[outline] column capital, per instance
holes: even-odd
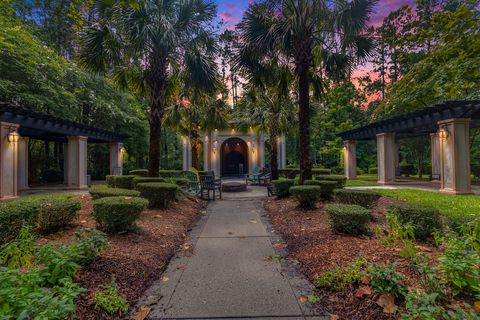
[[[9,127],[13,129],[17,129],[21,126],[19,124],[7,122],[0,122],[0,126],[5,127]]]
[[[80,140],[87,141],[88,139],[88,137],[84,136],[67,136],[67,140]]]
[[[470,123],[471,119],[469,118],[452,118],[443,120],[437,122],[438,125],[443,125],[455,123],[453,124],[466,124]]]
[[[384,133],[379,133],[375,135],[378,137],[391,136],[395,136],[395,133],[393,132],[382,132]]]

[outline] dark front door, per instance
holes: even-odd
[[[242,140],[238,138],[230,138],[225,141],[222,145],[222,161],[221,165],[222,169],[221,176],[237,176],[245,174],[248,170],[247,155],[247,147],[246,143]]]

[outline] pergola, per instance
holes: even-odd
[[[65,143],[64,177],[66,186],[73,189],[87,188],[87,143],[110,143],[110,168],[111,174],[122,175],[122,160],[123,140],[128,136],[60,118],[45,113],[37,112],[19,106],[0,103],[0,199],[12,198],[17,196],[19,190],[28,189],[28,147],[29,139],[35,139]]]
[[[467,101],[449,101],[374,123],[352,130],[343,132],[338,135],[344,140],[345,174],[350,180],[356,178],[356,140],[377,140],[377,147],[378,184],[391,184],[395,182],[396,174],[399,163],[399,148],[398,139],[430,134],[431,140],[431,151],[432,177],[440,178],[440,191],[457,194],[471,194],[470,168],[470,143],[469,138],[470,128],[480,128],[480,100],[471,100]]]

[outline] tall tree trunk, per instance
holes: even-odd
[[[272,180],[276,180],[279,178],[278,161],[278,151],[277,144],[279,128],[279,117],[278,113],[273,112],[270,125],[270,162],[271,174]]]
[[[303,184],[305,180],[311,179],[312,175],[312,165],[310,159],[310,116],[309,93],[309,84],[308,65],[305,65],[299,68],[298,77],[299,75],[299,134],[300,142],[299,151],[300,173],[300,184]]]
[[[162,55],[157,54],[154,52],[151,59],[150,58],[149,67],[150,71],[147,78],[150,94],[150,115],[149,119],[150,127],[149,166],[148,164],[149,176],[154,177],[159,176],[161,149],[161,126],[164,113],[166,82],[166,57]]]
[[[199,135],[197,132],[193,132],[192,134],[191,132],[190,142],[191,140],[191,151],[192,163],[192,167],[198,170],[199,170],[199,146],[200,142],[199,139]]]

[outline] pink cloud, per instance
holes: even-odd
[[[219,12],[219,17],[223,20],[227,22],[234,22],[238,21],[238,17],[237,17],[233,15],[228,12],[221,12],[220,14]]]

